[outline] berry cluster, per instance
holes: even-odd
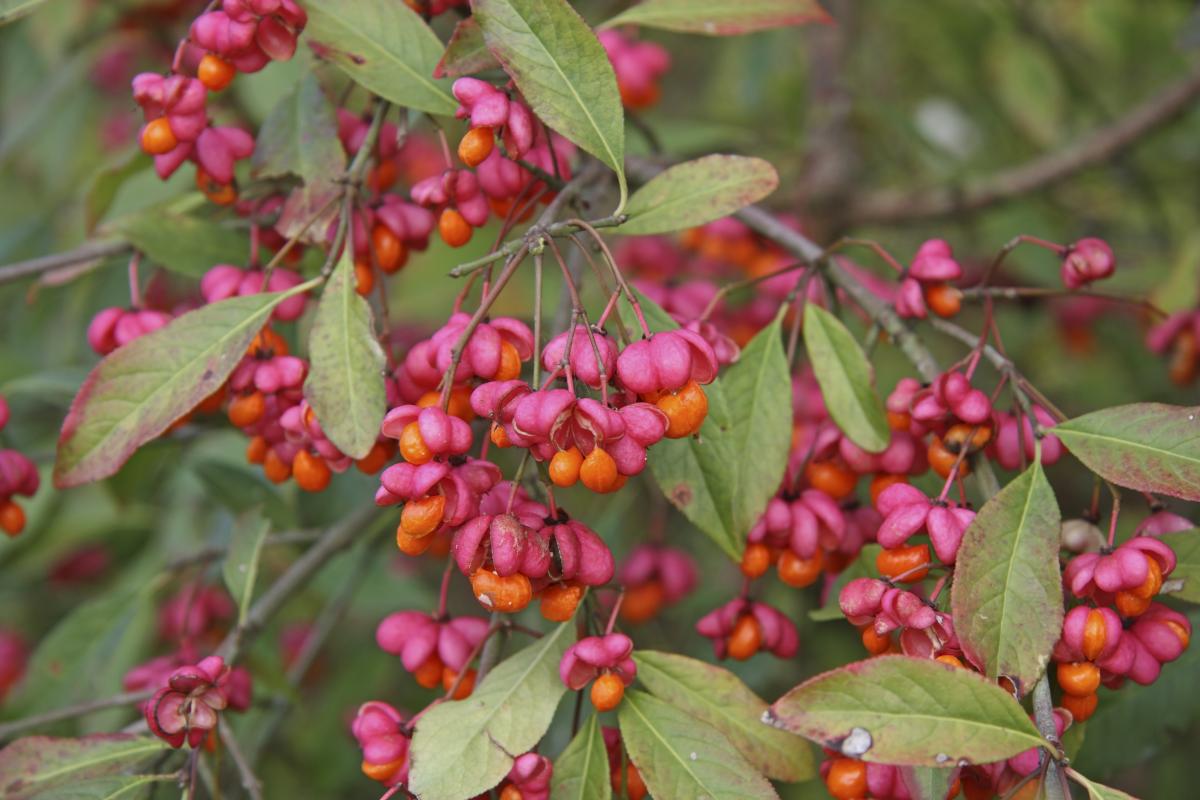
[[[238,127],[212,125],[207,114],[207,92],[224,90],[239,72],[250,73],[259,71],[273,60],[288,60],[294,55],[298,36],[307,23],[307,14],[292,0],[223,0],[219,7],[202,13],[192,24],[189,37],[179,44],[170,74],[142,73],[133,79],[133,97],[142,110],[145,122],[139,136],[142,149],[154,157],[156,173],[165,180],[189,159],[197,165],[196,184],[212,202],[224,205],[235,203],[238,195],[234,179],[235,162],[249,157],[254,151],[254,137]]]

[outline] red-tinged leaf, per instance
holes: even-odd
[[[276,230],[286,238],[298,237],[309,243],[323,242],[329,224],[337,213],[337,205],[331,201],[341,193],[342,188],[337,182],[345,167],[345,155],[337,137],[338,124],[334,108],[312,73],[306,75],[294,89],[279,101],[259,131],[252,163],[256,175],[260,177],[297,177],[304,183],[291,192],[276,224]]]
[[[483,71],[500,68],[500,63],[486,46],[482,31],[474,17],[468,17],[458,22],[442,57],[434,71],[434,77],[441,78],[445,77],[456,78],[475,74]]]
[[[0,795],[9,800],[27,800],[59,796],[55,790],[64,792],[83,782],[132,771],[168,749],[166,743],[158,739],[127,734],[97,734],[78,738],[62,738],[35,736],[18,739],[0,751]]]
[[[1184,407],[1153,403],[1138,403],[1100,410],[1068,421],[1055,427],[1053,432],[1084,465],[1112,483],[1136,490],[1168,495],[1192,501],[1200,501],[1200,407]]]
[[[814,0],[743,0],[734,4],[723,0],[645,0],[604,23],[601,27],[609,28],[621,25],[638,25],[678,32],[717,36],[726,36],[818,22],[827,24],[831,19],[825,10]]]
[[[994,683],[973,672],[934,661],[903,656],[882,656],[824,673],[792,689],[765,712],[764,721],[854,757],[873,762],[901,765],[944,767],[964,763],[984,763],[1004,759],[1045,742],[1015,699]]]
[[[1060,634],[1063,615],[1061,575],[1058,562],[1061,521],[1057,501],[1038,461],[982,507],[964,535],[957,557],[952,592],[952,608],[956,632],[967,656],[993,679],[1002,675],[1010,677],[1022,693],[1031,688],[1046,666],[1052,649]]]
[[[105,478],[115,473],[141,445],[157,437],[225,382],[277,304],[288,297],[314,287],[319,281],[310,281],[285,292],[260,294],[227,299],[181,315],[165,327],[133,341],[108,355],[93,369],[75,397],[60,436],[54,474],[55,485],[62,489]]]

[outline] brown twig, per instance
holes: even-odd
[[[893,223],[944,216],[980,209],[1045,188],[1089,167],[1107,161],[1138,143],[1142,138],[1170,122],[1187,110],[1200,92],[1200,68],[1194,70],[1134,107],[1116,121],[1056,150],[1041,155],[1028,162],[958,186],[918,192],[890,189],[863,196],[851,204],[846,216],[856,222]]]
[[[111,240],[86,243],[70,251],[38,257],[0,267],[0,284],[9,282],[74,265],[83,264],[126,253],[133,249],[128,242]]]
[[[931,383],[940,373],[940,369],[929,351],[909,327],[884,300],[874,294],[830,259],[825,259],[822,267],[830,282],[842,290],[890,335],[895,344],[917,369],[923,380]],[[783,224],[768,212],[756,206],[748,206],[737,213],[737,217],[758,233],[770,239],[801,260],[816,261],[821,259],[825,251],[817,244]]]
[[[113,708],[141,703],[148,699],[154,694],[154,690],[128,692],[97,700],[52,710],[44,713],[19,719],[0,725],[0,742],[23,731]]]
[[[242,751],[233,732],[226,719],[222,717],[218,722],[218,729],[221,740],[233,761],[240,777],[242,786],[252,800],[263,800],[261,784]]]

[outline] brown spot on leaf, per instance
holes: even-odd
[[[670,498],[671,502],[681,509],[686,507],[691,504],[694,499],[694,492],[690,485],[686,483],[681,483],[674,486],[670,493]]]

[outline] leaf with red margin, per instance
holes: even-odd
[[[1022,694],[1029,690],[1044,671],[1053,647],[1060,635],[1063,616],[1062,580],[1058,562],[1061,518],[1056,498],[1038,461],[989,500],[966,529],[956,560],[951,602],[956,633],[968,657],[993,679],[1002,675],[1012,678]]]
[[[452,78],[464,77],[483,71],[500,68],[500,63],[487,47],[480,27],[474,17],[468,17],[458,22],[442,57],[434,71],[434,77],[439,78],[447,77]]]
[[[266,293],[231,298],[185,313],[160,329],[134,340],[106,356],[89,374],[72,403],[60,434],[53,479],[57,488],[66,488],[105,478],[115,473],[141,445],[155,438],[221,387],[280,301],[314,287],[318,279],[279,293]]]
[[[1100,410],[1057,425],[1053,432],[1084,465],[1112,483],[1136,490],[1168,495],[1192,501],[1200,501],[1200,407],[1184,407],[1155,403],[1138,403]]]
[[[859,759],[885,764],[943,767],[963,762],[982,763],[997,761],[1046,743],[1016,700],[1003,689],[974,672],[932,660],[900,656],[881,656],[824,673],[792,689],[764,713],[763,721]]]
[[[733,3],[722,0],[645,0],[602,24],[600,28],[610,28],[622,25],[638,25],[678,32],[717,36],[736,35],[811,23],[830,23],[832,18],[815,0],[743,0]]]

